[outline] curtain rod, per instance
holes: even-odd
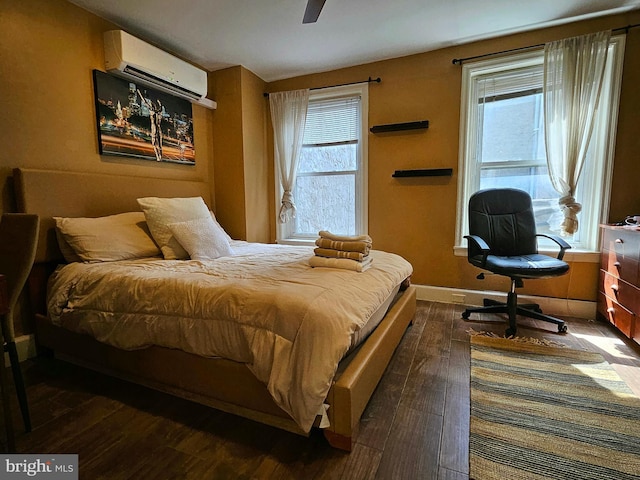
[[[316,90],[325,88],[329,88],[342,86],[353,85],[363,83],[374,83],[372,82],[380,83],[382,78],[378,77],[374,79],[373,80],[371,76],[366,80],[346,83],[334,85],[323,87],[318,87],[310,88],[310,90]],[[263,93],[264,97],[268,97],[269,93]],[[272,92],[270,93],[275,93],[276,92]]]
[[[463,62],[476,59],[481,58],[498,55],[519,51],[537,48],[544,47],[544,43],[539,44],[505,50],[497,52],[490,53],[473,56],[459,59],[454,58],[452,61],[453,65],[457,64],[461,65]],[[625,27],[621,27],[611,30],[614,32],[625,31],[627,34],[629,30],[640,26],[640,24],[633,24]]]

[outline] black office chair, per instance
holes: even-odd
[[[538,304],[518,305],[516,289],[523,287],[523,279],[533,279],[554,277],[566,274],[570,266],[562,260],[565,250],[571,248],[569,244],[557,236],[536,233],[535,221],[532,203],[529,194],[521,190],[506,188],[481,190],[471,196],[468,207],[469,217],[469,235],[465,236],[468,241],[468,261],[477,267],[511,278],[511,285],[506,304],[489,299],[484,299],[484,307],[465,309],[461,318],[468,319],[471,313],[507,313],[509,318],[509,327],[506,332],[507,337],[515,335],[517,330],[516,316],[520,315],[549,322],[556,324],[560,333],[567,332],[565,321],[543,314]],[[545,237],[555,241],[560,248],[557,258],[537,253],[537,237]],[[484,278],[484,274],[479,274],[478,279]]]

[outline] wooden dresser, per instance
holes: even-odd
[[[601,264],[600,268],[597,309],[598,315],[610,322],[627,337],[640,344],[640,230],[633,229],[617,226],[601,225]]]

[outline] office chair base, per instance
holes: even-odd
[[[468,308],[462,314],[462,319],[468,319],[471,313],[505,313],[509,315],[509,326],[505,333],[507,337],[513,336],[517,333],[516,315],[520,315],[526,317],[545,321],[556,324],[559,333],[567,333],[567,326],[564,321],[548,315],[544,314],[537,304],[508,305],[512,302],[505,303],[485,298],[483,307]],[[510,307],[514,311],[510,312]],[[510,292],[509,296],[513,295]]]
[[[507,305],[505,302],[501,302],[496,300],[485,298],[483,302],[484,307],[495,306],[506,307]],[[519,308],[523,308],[528,310],[532,310],[539,313],[543,313],[541,308],[540,308],[539,304],[532,303],[530,304],[518,304],[517,307]]]

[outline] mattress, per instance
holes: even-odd
[[[313,254],[313,248],[233,241],[234,256],[208,261],[164,260],[157,258],[97,263],[72,263],[59,268],[49,280],[48,310],[52,323],[76,332],[90,335],[100,341],[118,348],[132,350],[154,345],[178,349],[207,357],[222,357],[246,364],[260,381],[264,382],[274,401],[296,421],[303,431],[309,431],[318,413],[323,411],[323,404],[340,361],[348,351],[364,339],[382,318],[402,282],[412,274],[411,264],[398,255],[374,250],[370,254],[374,262],[366,272],[310,267],[309,259]]]

